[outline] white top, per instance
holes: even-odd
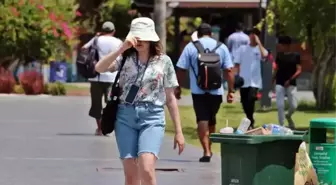
[[[262,56],[258,46],[253,47],[249,45],[242,45],[237,51],[235,57],[234,55],[235,60],[234,63],[239,64],[240,64],[240,70],[239,74],[244,80],[244,85],[241,87],[253,87],[261,89],[262,87],[261,66]]]
[[[122,42],[121,40],[115,37],[107,35],[103,35],[98,37],[97,43],[99,58],[100,59],[102,58],[111,52],[113,52],[115,51],[121,46]],[[113,83],[115,79],[117,72],[112,72],[114,73],[108,72],[103,72],[105,73],[100,73],[100,75],[94,78],[87,79],[90,81],[109,82]],[[82,47],[87,48],[88,48],[93,44],[94,38],[87,43]]]

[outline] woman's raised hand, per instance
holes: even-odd
[[[138,38],[130,36],[126,38],[122,45],[122,48],[124,51],[132,47],[135,47],[137,45],[138,39]]]

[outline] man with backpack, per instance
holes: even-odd
[[[122,41],[114,36],[115,32],[115,25],[111,22],[105,22],[102,26],[102,31],[95,37],[83,46],[83,49],[91,50],[95,50],[98,55],[97,57],[92,57],[91,60],[86,60],[87,66],[86,70],[88,71],[83,70],[82,74],[84,77],[88,77],[88,81],[90,82],[91,106],[89,113],[90,116],[96,119],[97,124],[97,128],[95,134],[98,135],[102,135],[101,128],[101,116],[103,107],[102,102],[102,96],[106,102],[108,98],[108,93],[112,84],[114,81],[117,72],[111,73],[112,72],[99,73],[95,72],[94,69],[95,63],[99,61],[99,59],[119,48],[122,43]],[[89,75],[88,72],[94,73]]]
[[[209,138],[209,134],[216,132],[216,115],[222,102],[222,98],[224,91],[222,87],[223,76],[223,69],[226,79],[228,80],[229,90],[227,97],[227,102],[230,103],[233,101],[233,92],[234,94],[233,85],[233,70],[232,72],[233,65],[230,54],[227,47],[223,44],[210,37],[212,33],[210,24],[202,23],[197,31],[199,40],[188,43],[184,49],[178,61],[177,66],[178,67],[177,74],[179,84],[183,84],[182,81],[186,75],[186,71],[189,70],[190,83],[194,109],[196,116],[198,128],[198,135],[204,151],[203,156],[198,160],[201,162],[210,162],[212,156],[211,145]],[[176,95],[179,99],[181,94],[181,89],[180,87],[176,89]]]

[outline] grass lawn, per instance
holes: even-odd
[[[301,130],[307,130],[309,125],[309,121],[314,118],[323,117],[335,117],[336,115],[334,111],[328,112],[319,112],[313,109],[313,105],[310,103],[304,102],[299,105],[298,110],[293,116],[297,128]],[[220,109],[217,115],[217,130],[226,126],[226,118],[229,122],[229,126],[236,128],[239,124],[242,118],[246,117],[245,116],[242,110],[240,103],[236,103],[232,104],[223,104]],[[180,106],[181,123],[183,128],[184,135],[187,143],[195,145],[200,146],[198,139],[196,128],[196,124],[194,111],[192,106]],[[278,123],[277,119],[277,115],[276,106],[272,105],[273,109],[267,112],[258,111],[255,114],[256,126],[260,126],[266,123]],[[174,127],[167,110],[166,118],[167,120],[167,134],[174,135]],[[219,144],[213,144],[213,152],[219,152]],[[260,108],[257,105],[257,110]],[[258,105],[259,101],[255,104]]]
[[[184,88],[182,88],[182,90],[181,95],[184,96],[190,96],[191,94],[191,93],[190,89]]]
[[[67,95],[80,96],[89,96],[90,94],[90,88],[86,86],[82,86],[76,85],[69,83],[71,84],[64,84],[65,86],[66,91]]]
[[[89,87],[83,86],[74,85],[70,83],[71,84],[68,83],[66,84],[64,84],[66,89],[67,90],[71,90],[69,91],[74,90],[89,90]]]

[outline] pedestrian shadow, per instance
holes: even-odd
[[[167,162],[171,162],[184,163],[190,163],[199,162],[195,160],[190,160],[176,159],[159,159],[159,161]]]
[[[181,168],[163,168],[158,167],[154,169],[156,170],[154,171],[163,172],[185,172],[185,169]],[[123,171],[123,168],[113,167],[105,167],[101,168],[96,168],[97,173],[98,172],[105,171],[105,172],[112,171]]]
[[[95,136],[95,134],[91,133],[58,133],[55,135],[62,136]]]

